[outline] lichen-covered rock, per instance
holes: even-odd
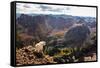
[[[45,41],[41,41],[35,45],[35,51],[38,52],[43,52],[43,48],[46,44],[46,42]]]

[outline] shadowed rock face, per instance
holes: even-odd
[[[50,31],[46,25],[45,18],[44,16],[35,16],[33,17],[28,15],[22,14],[17,20],[17,24],[20,24],[19,25],[16,26],[19,27],[17,26],[21,25],[24,30],[22,31],[27,34],[35,37],[35,40],[40,41],[41,40],[45,40],[46,36],[46,34],[47,36],[49,31]],[[21,30],[17,30],[18,32]]]
[[[74,27],[70,28],[72,29],[69,29],[68,33],[67,31],[65,35],[64,39],[65,37],[65,42],[67,46],[74,47],[81,47],[82,45],[88,37],[90,33],[90,32],[89,28],[85,25],[79,25]]]

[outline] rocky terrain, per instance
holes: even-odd
[[[28,46],[18,49],[16,49],[16,63],[17,65],[21,65],[34,64],[45,64],[56,63],[55,61],[54,63],[53,57],[52,57],[48,55],[44,55],[44,53],[40,53],[39,51],[39,53],[35,51],[34,52],[34,47],[32,46]]]

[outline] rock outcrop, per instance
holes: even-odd
[[[37,64],[42,64],[55,63],[53,60],[53,57],[48,56],[50,55],[44,55],[46,54],[39,52],[37,52],[33,49],[36,49],[32,46],[28,46],[18,49],[16,49],[16,64],[19,65],[25,65],[30,64],[30,65],[34,64],[32,65]]]

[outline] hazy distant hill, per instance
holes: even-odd
[[[84,23],[91,27],[95,27],[96,25],[96,19],[93,17],[83,17],[79,16],[81,17],[77,16],[65,15],[56,15],[48,14],[50,15],[36,14],[16,14],[17,21],[18,19],[23,17],[25,19],[26,18],[27,19],[29,17],[34,18],[32,17],[37,18],[37,16],[40,17],[38,16],[42,17],[41,16],[45,19],[45,23],[49,25],[50,29],[52,26],[53,30],[54,28],[59,29],[61,29],[72,26],[74,23],[80,23],[78,22]],[[39,20],[39,19],[38,18],[38,20]]]

